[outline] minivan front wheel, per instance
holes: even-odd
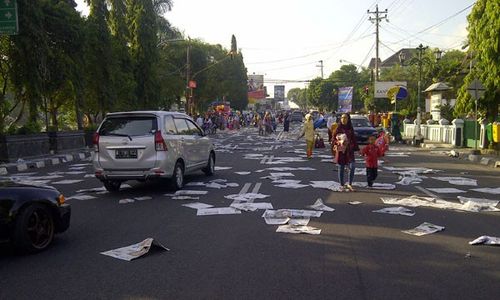
[[[213,176],[215,172],[215,156],[213,152],[211,153],[210,153],[207,165],[203,170],[204,173],[208,176]]]
[[[119,191],[121,184],[121,182],[119,181],[110,180],[106,180],[102,182],[107,191],[111,192],[115,192]]]
[[[184,184],[184,170],[183,165],[181,162],[177,162],[174,169],[172,180],[172,185],[174,189],[175,190],[181,190]]]

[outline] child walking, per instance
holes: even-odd
[[[370,136],[368,140],[368,145],[361,149],[361,155],[365,156],[365,161],[368,187],[372,187],[374,182],[378,175],[378,158],[384,155],[384,149],[376,145],[375,140],[376,142],[375,136]]]

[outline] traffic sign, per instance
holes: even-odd
[[[476,100],[480,98],[484,95],[485,91],[485,89],[481,82],[477,79],[474,79],[468,87],[467,89],[470,94],[472,97],[472,98]]]
[[[18,19],[17,4],[16,0],[0,0],[0,35],[14,35],[18,33]]]

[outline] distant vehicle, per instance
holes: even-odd
[[[310,110],[309,114],[311,114],[313,121],[316,121],[320,116],[320,112],[317,110]]]
[[[377,134],[377,130],[371,126],[370,122],[369,122],[368,118],[362,115],[351,115],[351,120],[355,133],[357,143],[362,144],[367,143],[368,137],[372,135],[376,135]]]
[[[109,113],[99,127],[93,138],[94,149],[93,164],[96,178],[100,179],[107,190],[112,192],[119,190],[122,182],[129,180],[171,179],[172,187],[177,190],[183,187],[185,174],[201,170],[208,176],[213,175],[215,170],[215,152],[213,143],[205,134],[203,130],[188,116],[182,113],[161,111],[133,111],[125,112]]]
[[[290,116],[290,121],[293,122],[303,122],[303,115],[301,111],[293,111]]]
[[[71,208],[69,204],[65,203],[65,198],[59,191],[52,187],[48,186],[41,186],[7,180],[5,181],[0,181],[0,241],[7,241],[12,243],[16,249],[22,252],[29,253],[38,252],[44,250],[51,244],[55,233],[60,233],[65,231],[69,228],[71,213]]]

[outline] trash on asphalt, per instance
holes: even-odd
[[[415,212],[409,209],[399,206],[401,207],[391,207],[383,208],[378,210],[374,210],[371,212],[380,213],[393,214],[407,216],[414,216],[415,214]]]
[[[333,191],[342,191],[343,189],[343,188],[340,184],[340,183],[333,181],[311,181],[311,183],[310,185],[314,188],[320,188],[327,189]]]
[[[239,214],[241,214],[241,210],[237,209],[233,207],[214,207],[212,208],[206,208],[198,209],[197,212],[197,216],[217,215]]]
[[[71,180],[67,179],[65,180],[58,181],[56,182],[52,182],[52,184],[62,184],[66,185],[78,183],[84,181],[82,180]]]
[[[94,196],[83,194],[77,194],[75,195],[74,195],[70,197],[66,198],[66,200],[73,200],[71,199],[80,200],[88,200],[97,198]]]
[[[462,185],[469,186],[477,186],[477,181],[478,180],[469,178],[461,177],[430,177],[437,180],[438,180],[447,182],[454,185],[459,185],[464,186]]]
[[[466,191],[454,188],[428,188],[426,189],[437,193],[466,193]]]
[[[289,219],[288,224],[294,226],[306,226],[310,222],[310,218],[308,217],[303,217],[301,218],[293,218]]]
[[[106,191],[105,187],[95,187],[97,188],[81,189],[76,191],[76,193],[80,193],[93,192],[97,193],[98,192]]]
[[[126,198],[124,199],[119,200],[118,204],[119,203],[120,204],[124,204],[136,202],[135,201],[134,199]]]
[[[212,205],[199,202],[195,202],[191,203],[183,204],[181,205],[190,208],[197,209],[210,208],[214,206]]]
[[[348,204],[353,205],[359,205],[363,203],[364,202],[356,201],[352,201],[348,202]]]
[[[215,171],[224,170],[232,169],[232,167],[226,167],[216,166],[214,167]]]
[[[472,198],[461,196],[457,196],[457,197],[462,204],[463,204],[470,201],[473,202],[484,204],[495,207],[496,206],[500,203],[500,200],[493,200],[482,198]]]
[[[276,187],[285,188],[295,189],[307,187],[310,185],[302,184],[301,185],[300,180],[285,180],[287,181],[279,180],[275,180],[277,181],[273,181],[273,183],[280,183],[274,186]]]
[[[321,229],[314,227],[310,226],[298,225],[282,225],[277,228],[276,232],[287,233],[299,234],[302,233],[315,235],[319,235],[321,233]]]
[[[386,183],[373,183],[372,187],[371,187],[372,189],[387,190],[392,190],[396,189],[396,186],[394,184]],[[353,182],[353,186],[361,187],[365,188],[369,186],[368,185],[366,182]]]
[[[409,175],[400,175],[399,180],[396,184],[403,185],[408,185],[421,183],[423,181],[423,177],[419,176],[416,174],[411,174]]]
[[[482,244],[487,245],[500,246],[500,237],[495,237],[483,235],[479,237],[474,240],[469,242],[470,245],[477,245]]]
[[[462,203],[451,202],[443,200],[430,197],[422,197],[414,195],[409,197],[399,198],[381,198],[382,202],[386,204],[405,206],[416,207],[421,206],[437,208],[442,209],[449,209],[453,210],[473,212],[488,211],[500,211],[500,210],[495,207],[494,206],[482,203],[478,203],[473,201],[469,201]]]
[[[173,195],[172,198],[172,200],[198,200],[199,198],[198,196],[194,196],[182,195],[177,196]]]
[[[208,191],[194,190],[179,190],[174,193],[175,196],[184,195],[204,195],[208,193]]]
[[[170,249],[166,247],[159,242],[152,238],[148,238],[140,242],[132,245],[103,252],[99,253],[105,255],[119,259],[129,261],[140,257],[148,253],[152,247],[157,247],[166,251],[170,251]]]
[[[496,194],[500,194],[500,187],[496,188],[481,188],[471,189],[471,190],[484,193]]]
[[[134,197],[134,200],[139,201],[151,200],[153,198],[150,196],[142,196],[140,197]]]
[[[243,211],[255,211],[259,209],[265,209],[265,210],[269,209],[273,209],[273,207],[271,203],[267,202],[253,202],[249,203],[234,203],[229,206]]]
[[[421,236],[430,234],[435,233],[441,231],[445,229],[445,227],[436,225],[426,222],[424,222],[418,226],[413,229],[401,231],[404,233],[411,234],[409,235]]]
[[[279,209],[277,210],[266,210],[262,216],[264,218],[283,218],[304,217],[319,217],[322,215],[323,211],[310,210],[288,209]]]
[[[242,175],[248,175],[252,173],[248,171],[237,171],[239,172],[234,172],[235,174]]]
[[[335,209],[324,204],[323,200],[320,198],[318,198],[313,205],[306,206],[315,210],[322,211],[335,211]]]
[[[281,225],[285,224],[289,222],[290,218],[286,217],[282,218],[266,217],[264,219],[266,223],[266,224],[271,225]]]

